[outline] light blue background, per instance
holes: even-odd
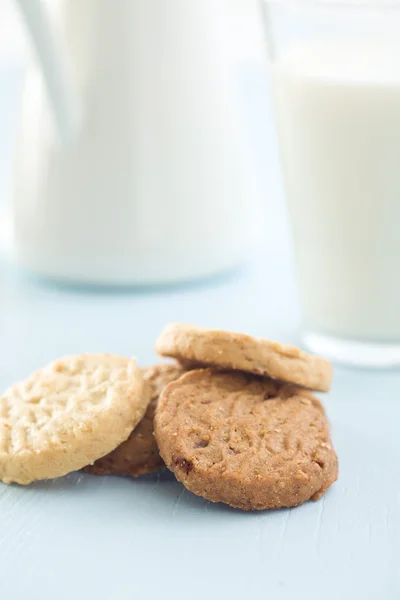
[[[340,462],[340,479],[321,501],[290,510],[247,514],[205,501],[190,494],[167,473],[137,480],[74,474],[62,479],[23,488],[0,485],[0,597],[6,599],[143,599],[186,600],[262,598],[271,599],[395,599],[400,597],[400,482],[399,405],[400,375],[396,372],[373,372],[337,368],[332,392],[325,401]],[[154,362],[153,342],[161,329],[168,321],[184,321],[212,327],[228,328],[297,343],[300,320],[294,285],[286,223],[265,82],[261,73],[248,67],[242,73],[239,84],[246,108],[243,115],[253,144],[266,211],[264,246],[249,269],[212,283],[155,293],[92,293],[44,285],[15,271],[5,260],[0,265],[0,385],[1,389],[59,355],[87,351],[136,355],[142,366]],[[5,206],[9,199],[11,176],[11,155],[19,82],[14,70],[0,73],[0,206]]]

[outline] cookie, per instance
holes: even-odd
[[[161,455],[169,468],[188,490],[213,502],[222,502],[244,510],[257,510],[296,506],[310,499],[318,499],[338,477],[338,460],[331,444],[329,426],[321,403],[307,391],[292,385],[244,373],[203,369],[189,372],[168,386],[161,395],[155,417],[155,433]]]
[[[180,377],[187,370],[177,364],[161,364],[141,370],[151,399],[144,417],[131,434],[129,438],[109,454],[99,459],[92,465],[87,466],[84,471],[90,473],[100,475],[114,474],[119,475],[128,475],[134,477],[151,473],[165,467],[165,463],[160,456],[154,433],[154,415],[159,396],[166,385]]]
[[[320,357],[308,354],[295,347],[284,345],[264,339],[255,338],[245,334],[216,330],[205,329],[185,324],[170,324],[163,330],[156,343],[156,350],[160,355],[175,358],[192,368],[206,366],[228,369],[240,370],[296,384],[303,387],[320,391],[329,391],[332,375],[331,363]]]
[[[55,361],[34,373],[25,380],[10,387],[0,398],[0,480],[6,483],[16,482],[22,484],[28,484],[33,481],[58,477],[83,467],[109,452],[125,440],[145,413],[150,398],[144,392],[143,376],[134,359],[101,354],[71,356]]]

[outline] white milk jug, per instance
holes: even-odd
[[[212,275],[242,263],[258,238],[259,221],[257,192],[239,114],[234,70],[231,58],[233,38],[224,0],[50,0],[18,0],[32,39],[36,57],[29,66],[22,101],[21,124],[18,138],[13,206],[14,247],[19,263],[39,274],[72,282],[119,285],[159,284]]]

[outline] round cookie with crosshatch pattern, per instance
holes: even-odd
[[[149,402],[149,395],[144,393],[143,376],[134,359],[103,354],[97,355],[82,354],[57,360],[37,371],[25,380],[11,386],[0,398],[0,480],[6,483],[28,484],[33,481],[58,477],[81,468],[114,449],[128,437],[135,426],[142,418]]]
[[[156,342],[156,350],[160,355],[175,358],[191,369],[209,366],[224,369],[240,370],[292,383],[307,388],[324,392],[329,391],[332,377],[332,368],[330,362],[324,358],[306,353],[298,348],[261,338],[256,338],[245,334],[221,330],[207,329],[185,324],[176,323],[167,325],[160,335]]]
[[[267,379],[241,372],[204,369],[189,372],[168,386],[161,395],[155,416],[155,432],[161,455],[167,465],[188,490],[213,502],[222,502],[243,510],[294,507],[310,499],[317,500],[338,477],[337,457],[331,442],[329,425],[321,403],[307,391],[296,386]]]

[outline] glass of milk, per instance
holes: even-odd
[[[304,320],[304,343],[311,349],[341,362],[370,366],[400,366],[400,2],[340,0],[334,1],[285,0],[270,2],[262,2],[270,59],[270,77],[285,188],[294,239],[295,258]]]

